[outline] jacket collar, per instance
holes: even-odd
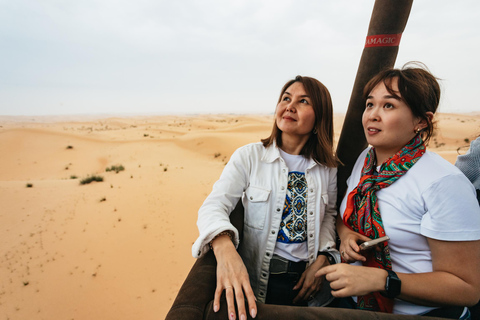
[[[281,158],[280,153],[275,141],[273,141],[273,143],[267,147],[263,156],[262,157],[261,161],[269,163],[271,163],[280,158]]]

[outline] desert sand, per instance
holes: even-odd
[[[197,211],[234,150],[240,146],[268,136],[272,125],[273,115],[197,115],[193,116],[109,117],[0,117],[0,319],[91,320],[164,319],[180,287],[194,262],[190,248],[198,234],[196,223]],[[438,132],[428,147],[454,164],[458,152],[466,152],[470,141],[480,134],[480,114],[439,114],[438,119]],[[80,185],[80,180],[92,175],[103,177],[103,181]],[[338,139],[344,115],[336,114],[335,128]],[[105,171],[113,165],[123,165],[124,171]]]

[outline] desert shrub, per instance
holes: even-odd
[[[101,182],[103,181],[103,177],[102,176],[92,175],[93,176],[89,176],[80,180],[80,184],[85,185],[83,184],[88,184],[95,181],[96,182]]]
[[[76,179],[79,178],[75,175],[72,175],[71,174],[70,179]]]
[[[31,183],[27,183],[26,186],[28,188],[32,188],[33,186],[33,184]]]
[[[126,169],[124,167],[123,165],[112,165],[111,167],[107,168],[106,169],[107,172],[111,171],[115,171],[117,173]]]

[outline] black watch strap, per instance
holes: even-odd
[[[398,296],[401,292],[401,281],[398,277],[396,273],[391,270],[385,270],[389,273],[386,279],[385,290],[386,291],[381,294],[387,297],[392,299]]]
[[[322,255],[326,256],[330,264],[332,265],[336,263],[335,259],[332,254],[331,254],[327,251],[318,251],[317,256]]]

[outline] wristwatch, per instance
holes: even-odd
[[[317,256],[319,255],[323,255],[326,256],[331,266],[332,265],[336,263],[335,259],[332,254],[328,253],[330,252],[322,251],[318,251]]]
[[[381,294],[392,299],[399,295],[401,291],[401,281],[398,277],[396,273],[390,270],[385,270],[389,273],[386,279],[385,290],[386,291]]]

